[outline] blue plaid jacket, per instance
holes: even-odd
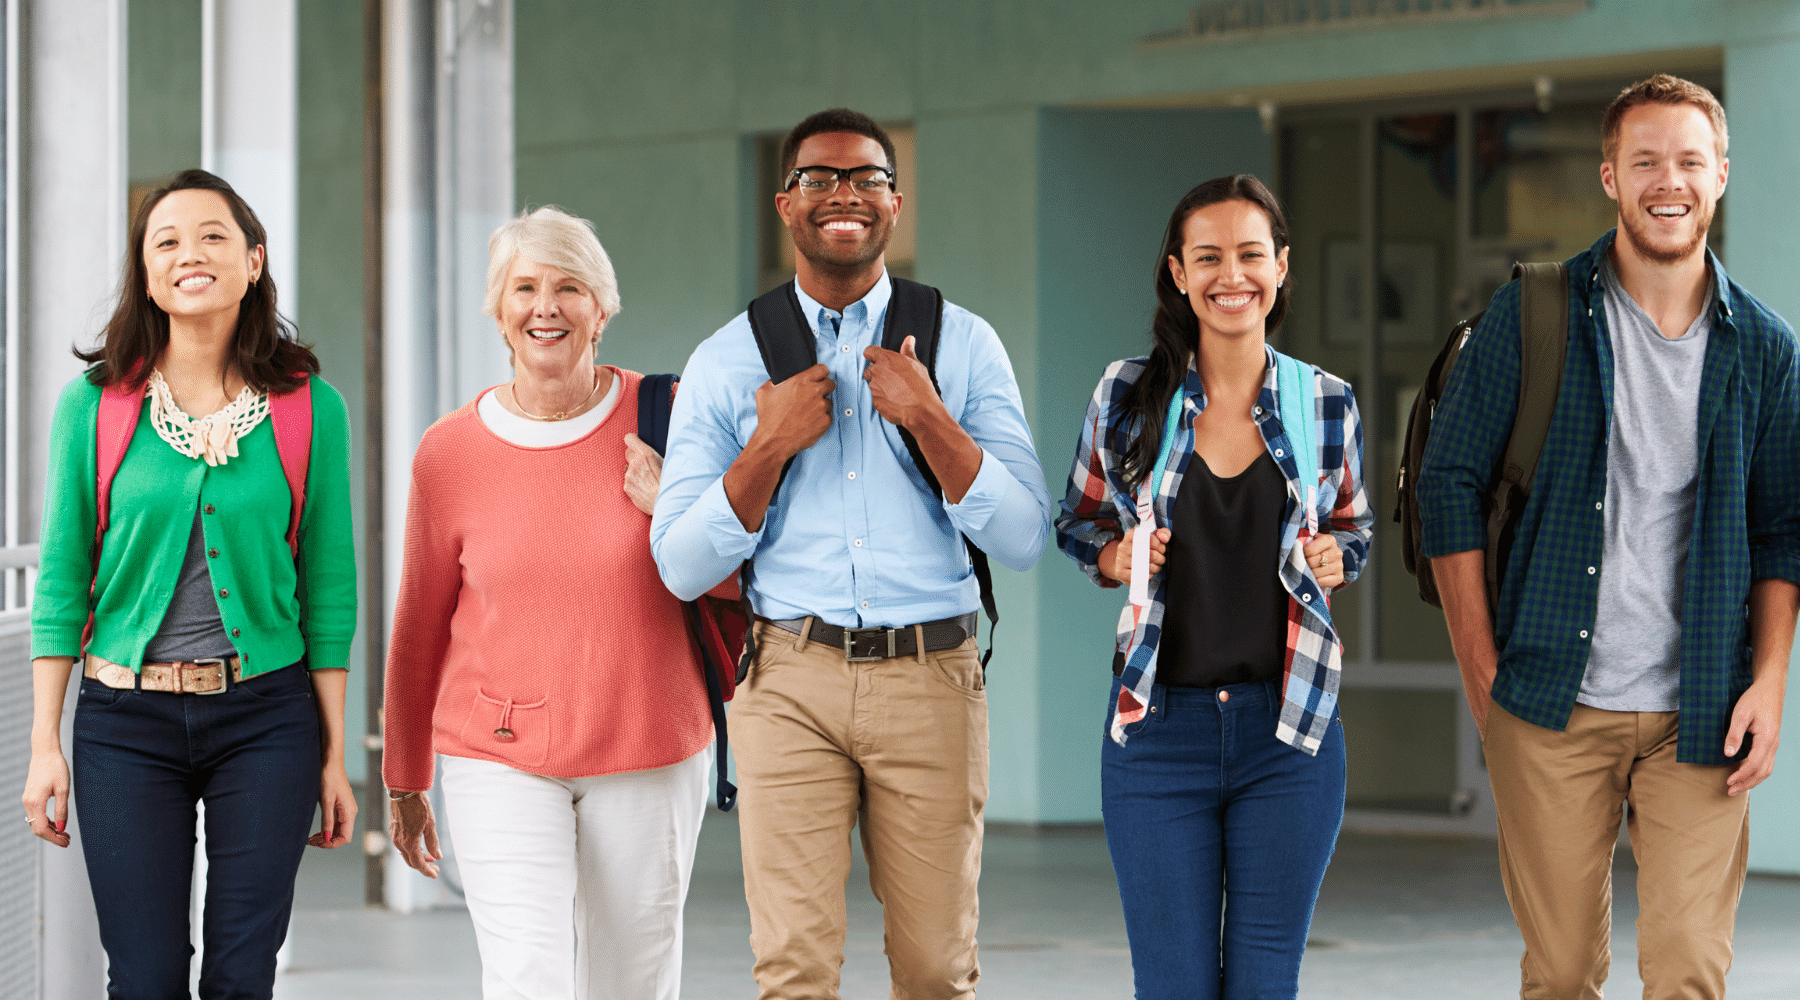
[[[1274,569],[1290,595],[1282,708],[1277,725],[1278,739],[1314,755],[1335,711],[1341,673],[1341,645],[1329,614],[1328,595],[1316,582],[1302,552],[1305,513],[1300,503],[1301,471],[1279,417],[1275,352],[1268,348],[1265,381],[1253,414],[1268,450],[1289,482],[1280,563]],[[1059,546],[1101,587],[1121,586],[1098,571],[1100,549],[1136,524],[1136,484],[1126,482],[1120,472],[1120,457],[1127,451],[1138,426],[1119,409],[1126,390],[1141,376],[1147,357],[1110,363],[1100,380],[1084,420],[1066,493],[1055,523]],[[1320,530],[1330,530],[1340,543],[1346,585],[1357,577],[1366,559],[1373,518],[1362,484],[1362,432],[1354,397],[1348,384],[1312,366],[1322,467],[1310,471],[1310,482],[1316,485]],[[1133,628],[1129,605],[1121,617],[1115,648],[1125,657],[1119,704],[1115,705],[1110,730],[1114,739],[1124,745],[1141,716],[1156,673],[1156,654],[1166,597],[1166,572],[1151,579],[1151,602],[1141,628]],[[1159,525],[1170,524],[1173,503],[1194,453],[1193,423],[1207,404],[1198,373],[1190,365],[1182,390],[1187,398],[1171,451],[1171,471],[1152,499]]]
[[[1717,292],[1699,393],[1699,478],[1682,604],[1678,761],[1724,765],[1722,748],[1733,705],[1752,680],[1747,614],[1749,585],[1759,579],[1800,580],[1800,389],[1794,332],[1785,321],[1729,279],[1717,258],[1708,253]],[[1518,718],[1558,731],[1565,730],[1585,672],[1596,608],[1603,539],[1607,441],[1614,391],[1612,352],[1597,271],[1614,238],[1613,231],[1569,261],[1569,341],[1561,387],[1530,498],[1519,522],[1494,622],[1500,658],[1492,699]],[[1519,287],[1516,281],[1501,288],[1461,352],[1434,419],[1418,482],[1425,556],[1432,557],[1483,548],[1486,542],[1482,500],[1513,425],[1519,379]],[[1674,549],[1683,539],[1652,540]]]

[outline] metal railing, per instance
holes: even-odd
[[[38,545],[0,548],[0,573],[5,577],[8,608],[0,611],[0,792],[15,799],[25,782],[30,758],[29,741],[33,706],[28,602],[37,559]],[[35,998],[39,996],[42,938],[41,905],[41,846],[26,825],[16,820],[0,825],[0,998]]]

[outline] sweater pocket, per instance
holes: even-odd
[[[551,740],[550,713],[547,696],[531,703],[522,703],[509,698],[495,698],[478,687],[461,733],[461,740],[466,747],[501,760],[521,770],[531,771],[541,768],[547,758]]]

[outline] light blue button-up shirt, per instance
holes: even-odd
[[[749,597],[756,614],[779,620],[813,615],[840,627],[896,627],[960,615],[979,608],[979,592],[959,533],[965,533],[998,564],[1021,571],[1031,568],[1047,545],[1051,504],[1006,352],[991,325],[964,309],[945,303],[935,374],[946,406],[984,452],[979,472],[959,504],[937,498],[915,467],[896,426],[877,414],[865,379],[863,349],[879,342],[893,285],[885,273],[868,294],[839,315],[796,288],[803,312],[814,332],[818,362],[831,369],[833,425],[814,445],[798,454],[759,531],[745,531],[726,496],[722,479],[757,427],[755,392],[769,378],[745,312],[698,346],[688,362],[676,395],[651,533],[652,549],[664,583],[679,597],[692,600],[721,582],[753,555]]]

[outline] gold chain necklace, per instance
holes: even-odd
[[[589,394],[576,408],[564,411],[559,411],[549,416],[539,416],[530,412],[524,407],[517,394],[516,382],[508,386],[514,400],[514,404],[522,415],[530,419],[542,422],[556,422],[568,419],[576,411],[587,405],[598,391],[602,383],[599,374],[599,368],[594,366],[594,385]]]

